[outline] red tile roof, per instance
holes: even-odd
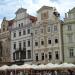
[[[14,22],[14,20],[9,20],[8,22],[10,27],[11,26],[12,26]]]
[[[32,23],[37,21],[37,17],[31,16],[30,14],[30,19],[32,22]]]

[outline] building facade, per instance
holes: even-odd
[[[21,8],[19,8],[16,12],[16,17],[14,23],[13,27],[12,25],[11,34],[11,61],[14,62],[18,62],[16,63],[21,62],[31,63],[32,61],[32,25],[34,22],[35,20],[36,22],[36,17],[32,16],[27,13],[27,9]]]
[[[62,63],[63,62],[62,47],[62,42],[61,38],[62,40],[61,33],[61,25],[60,18],[59,20],[60,15],[54,7],[44,6],[40,8],[37,12],[37,19],[36,24],[33,24],[33,63],[37,64],[41,64],[41,63],[45,64],[49,62],[56,63]]]
[[[65,14],[64,22],[63,27],[63,40],[64,54],[64,62],[75,63],[75,8],[74,8],[70,10],[66,13]]]
[[[11,45],[10,41],[11,43],[10,36],[11,38],[10,33],[9,26],[10,28],[13,22],[13,20],[6,20],[6,18],[4,16],[2,23],[1,22],[1,27],[0,40],[0,62],[10,62],[10,43]]]
[[[16,14],[16,16],[14,20],[6,20],[6,18],[4,18],[1,25],[0,36],[0,62],[10,62],[22,63],[20,62],[39,64],[46,64],[50,62],[53,63],[63,63],[61,62],[75,63],[75,31],[75,8],[74,8],[67,13],[65,13],[65,16],[63,26],[60,19],[60,15],[56,9],[57,8],[46,6],[42,6],[37,12],[37,18],[28,14],[27,11],[27,9],[21,8],[18,9],[15,14]]]

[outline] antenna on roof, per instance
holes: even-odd
[[[22,9],[22,0],[19,0],[19,6],[20,4]]]

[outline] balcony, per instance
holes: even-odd
[[[13,57],[14,61],[24,61],[22,60],[26,59],[26,48],[21,49],[20,47],[19,49],[15,50],[14,54],[13,52]]]

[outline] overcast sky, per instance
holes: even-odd
[[[56,7],[56,8],[61,15],[61,18],[64,18],[64,13],[67,12],[68,12],[68,10],[73,8],[74,6],[75,8],[75,0],[0,0],[0,24],[2,20],[4,18],[2,17],[7,17],[7,19],[11,19],[15,17],[15,13],[17,9],[21,7],[26,8],[28,13],[35,16],[37,15],[36,11],[42,6],[44,5],[49,6]]]

